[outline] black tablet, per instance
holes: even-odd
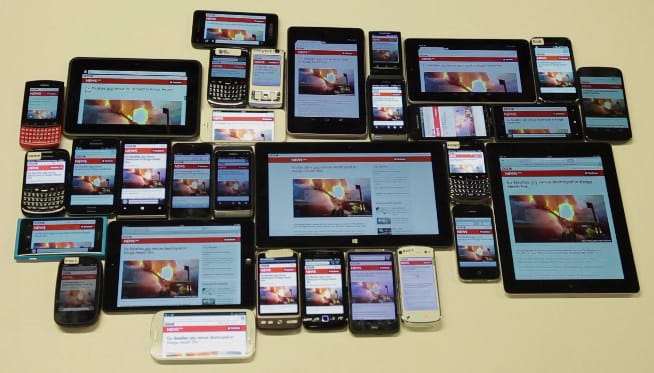
[[[611,148],[605,143],[549,143],[491,143],[486,146],[488,167],[492,185],[493,202],[504,285],[505,290],[510,293],[631,293],[640,291]]]
[[[498,141],[507,140],[582,140],[582,134],[578,105],[550,105],[519,105],[497,106],[493,107],[493,120]]]
[[[406,74],[409,100],[414,102],[534,102],[536,98],[528,41],[519,39],[405,39]]]
[[[109,224],[108,233],[103,308],[107,311],[123,311],[215,307],[253,308],[254,302],[254,258],[253,225],[249,218],[211,221],[115,221]]]
[[[64,132],[69,137],[90,136],[152,136],[170,138],[192,138],[198,136],[200,125],[200,103],[201,65],[197,60],[134,59],[77,57],[70,61],[68,74],[66,110]]]
[[[287,130],[292,135],[301,137],[316,136],[348,137],[350,138],[366,136],[364,41],[363,30],[356,28],[290,27],[287,34],[288,50],[288,62],[287,85],[288,89]]]
[[[359,142],[292,143],[259,143],[255,144],[256,170],[256,242],[258,248],[291,247],[295,248],[324,247],[356,248],[361,247],[396,247],[404,245],[449,246],[452,242],[452,229],[449,208],[448,184],[445,154],[442,144],[397,142],[381,143]]]

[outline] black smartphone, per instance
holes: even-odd
[[[249,53],[246,49],[236,48],[216,48],[210,50],[210,57],[208,73],[207,98],[209,104],[214,107],[242,107],[246,105],[248,92],[249,66]]]
[[[119,143],[118,139],[92,139],[80,138],[73,140],[72,148],[71,164],[67,187],[66,200],[66,209],[70,215],[87,214],[114,215],[117,199],[116,186]]]
[[[26,152],[25,156],[22,189],[21,205],[21,209],[24,215],[29,216],[41,216],[61,214],[65,211],[65,190],[67,170],[69,162],[69,153],[64,149],[54,149],[52,150],[39,150]]]
[[[483,200],[490,198],[490,186],[486,167],[484,146],[483,143],[470,143],[472,144],[459,145],[452,148],[448,147],[447,151],[448,157],[449,183],[449,190],[451,199],[455,201]]]
[[[517,140],[522,141],[583,140],[582,131],[578,105],[572,104],[559,103],[555,104],[506,105],[494,106],[492,115],[497,141],[506,141]]]
[[[121,160],[119,186],[120,196],[117,211],[117,218],[166,218],[168,210],[169,181],[168,183],[169,164],[170,142],[166,140],[154,139],[130,139],[122,141],[120,156]]]
[[[298,267],[298,253],[288,249],[279,249],[277,250],[267,250],[257,254],[257,308],[256,319],[257,327],[264,329],[293,329],[300,326],[300,301]]]
[[[589,140],[610,141],[628,141],[632,136],[622,73],[618,68],[610,67],[583,67],[578,70],[582,100],[581,107],[584,136]]]
[[[172,179],[170,213],[171,218],[183,218],[206,219],[211,218],[211,169],[212,145],[208,143],[175,143],[172,148]]]
[[[401,39],[401,33],[397,31],[369,31],[368,38],[370,65],[370,74],[375,75],[379,74],[384,75],[403,75],[403,69]]]
[[[453,207],[452,213],[454,221],[458,268],[459,277],[464,280],[495,280],[499,278],[500,271],[498,261],[492,210],[489,206],[480,204],[458,204]]]
[[[214,152],[214,172],[215,178],[213,198],[213,211],[215,217],[229,216],[238,217],[252,216],[253,196],[253,171],[252,162],[253,156],[251,147],[217,147]]]
[[[219,46],[269,47],[273,48],[277,46],[278,18],[277,14],[263,13],[239,12],[196,10],[193,15],[193,19],[191,43],[196,48],[212,48]]]
[[[492,137],[490,107],[482,105],[413,105],[408,108],[408,120],[411,130],[413,139],[418,140],[455,141],[463,141],[467,142],[475,140],[486,140]]]
[[[366,88],[367,92],[368,120],[368,124],[370,135],[372,140],[406,140],[408,131],[406,116],[405,82],[401,76],[392,76],[370,75],[367,80]]]
[[[579,99],[579,95],[577,77],[571,43],[569,39],[564,37],[535,37],[530,40],[532,55],[532,59],[534,68],[536,75],[536,81],[537,93],[540,100],[544,102],[573,102]]]
[[[26,149],[36,149],[55,148],[59,145],[61,136],[64,104],[64,83],[60,81],[48,80],[26,81],[24,91],[19,142],[20,146]]]
[[[300,269],[302,288],[302,321],[305,328],[310,329],[333,329],[346,327],[347,323],[348,303],[347,299],[345,273],[345,259],[342,251],[334,250],[304,251],[301,256]]]
[[[57,324],[63,326],[82,326],[92,324],[97,320],[101,306],[102,283],[103,271],[100,259],[95,257],[84,256],[80,257],[66,257],[60,261],[57,275],[54,308],[54,319]]]
[[[352,333],[359,334],[382,334],[393,333],[399,330],[399,316],[397,308],[395,266],[394,253],[389,251],[353,251],[347,253],[348,269],[348,292],[350,301],[349,320],[349,327]]]

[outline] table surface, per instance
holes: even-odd
[[[242,0],[236,5],[206,1],[70,1],[0,0],[0,34],[2,38],[2,73],[5,83],[0,94],[0,147],[3,153],[0,224],[3,252],[0,256],[0,281],[6,294],[0,314],[5,321],[0,344],[0,369],[4,371],[139,371],[174,371],[181,367],[156,364],[148,354],[148,339],[151,313],[102,314],[96,326],[78,330],[63,330],[54,323],[52,313],[57,263],[16,263],[13,258],[16,221],[20,214],[20,184],[24,151],[17,145],[24,81],[39,79],[66,80],[68,60],[77,56],[197,59],[207,68],[208,52],[191,48],[190,33],[194,9],[271,12],[279,15],[280,25],[279,47],[285,49],[288,26],[332,26],[400,30],[404,37],[489,38],[529,38],[533,36],[568,36],[573,42],[577,66],[615,66],[623,69],[633,129],[633,141],[613,147],[623,200],[642,292],[631,296],[508,296],[500,283],[467,284],[457,278],[454,249],[446,248],[436,252],[443,317],[439,327],[421,332],[403,328],[397,335],[382,337],[356,337],[347,331],[311,332],[303,329],[286,333],[257,333],[257,352],[252,362],[228,364],[231,371],[261,371],[268,369],[291,371],[449,371],[654,371],[654,354],[650,353],[654,326],[654,300],[648,296],[654,273],[654,255],[647,232],[653,205],[649,183],[654,179],[642,170],[654,160],[648,138],[654,131],[648,120],[654,75],[649,71],[654,54],[649,38],[653,34],[654,4],[647,1],[519,1],[499,0],[490,2],[456,1],[445,2],[349,1],[301,1],[267,2]],[[214,371],[213,363],[183,366],[191,371]],[[207,121],[210,110],[203,98],[202,121]],[[62,146],[70,150],[70,140],[65,140]]]

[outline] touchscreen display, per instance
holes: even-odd
[[[248,356],[247,326],[247,316],[245,312],[178,313],[166,311],[163,315],[162,329],[161,352],[161,357],[222,356],[227,357]]]
[[[457,217],[454,219],[457,244],[457,253],[459,261],[459,266],[463,268],[470,267],[497,267],[497,254],[491,217]]]
[[[186,120],[188,88],[188,78],[185,72],[177,71],[140,71],[88,69],[82,72],[77,121],[78,125],[108,124],[113,125],[161,125],[184,126]]]
[[[53,119],[57,118],[58,114],[59,90],[58,88],[30,88],[27,107],[26,119],[34,120]]]
[[[401,290],[402,302],[402,311],[411,311],[434,310],[439,309],[436,293],[437,286],[433,258],[432,257],[404,257],[399,260],[399,269],[401,274],[402,292]]]
[[[519,61],[517,49],[492,50],[488,49],[453,49],[445,47],[431,47],[423,46],[418,49],[419,72],[421,92],[452,93],[489,92],[512,93],[523,93],[523,88],[521,82]]]
[[[343,300],[343,274],[341,268],[342,263],[340,258],[306,258],[304,261],[304,282],[306,304],[304,306],[306,315],[345,314]]]
[[[272,153],[268,155],[268,195],[276,197],[269,200],[269,233],[271,237],[304,236],[329,236],[434,235],[439,234],[435,188],[431,154],[418,152],[406,153]]]
[[[259,288],[258,302],[259,313],[263,315],[295,314],[299,314],[298,291],[298,266],[297,257],[267,258],[259,256],[258,278]]]
[[[331,43],[315,40],[296,40],[294,47],[295,71],[291,72],[294,79],[294,91],[295,117],[324,118],[360,118],[359,107],[359,98],[362,93],[356,89],[359,85],[358,54],[356,43]]]
[[[173,167],[172,208],[210,208],[210,193],[211,153],[199,154],[188,154],[178,153],[174,155]]]
[[[245,141],[249,142],[268,141],[273,141],[274,137],[275,115],[273,111],[250,112],[241,112],[214,110],[212,112],[212,141]]]
[[[218,152],[217,156],[215,209],[219,210],[224,209],[250,209],[250,204],[251,185],[250,176],[250,152],[244,152],[243,155],[229,155]]]
[[[213,224],[204,226],[123,226],[120,241],[120,261],[118,265],[118,275],[116,303],[117,307],[154,307],[232,305],[241,303],[241,225],[218,226]]]
[[[26,162],[25,177],[25,184],[30,185],[64,184],[66,176],[66,160],[64,159],[45,160],[39,159],[29,159],[29,156]]]
[[[574,80],[574,72],[570,50],[568,46],[534,46],[534,51],[536,62],[536,66],[540,90],[543,93],[577,93],[576,84]]]
[[[41,254],[48,253],[55,254],[71,252],[90,252],[96,250],[96,230],[98,222],[94,219],[56,219],[52,220],[24,220],[23,223],[27,222],[31,223],[31,232],[26,232],[31,238],[29,246],[20,248],[18,254]]]
[[[206,13],[204,23],[204,43],[247,45],[255,46],[263,44],[266,40],[266,15],[242,14],[214,13]]]
[[[422,129],[422,136],[429,138],[479,137],[485,137],[488,135],[486,130],[487,126],[483,107],[478,105],[473,106],[426,106],[420,107],[419,111],[420,121]]]
[[[73,149],[74,154],[71,184],[70,206],[110,206],[114,204],[114,190],[116,170],[117,151],[116,147],[98,148],[93,149],[79,146]]]
[[[245,79],[247,74],[247,68],[248,60],[247,55],[235,56],[212,55],[211,59],[210,74],[210,78],[232,78]]]
[[[256,86],[271,87],[280,87],[283,74],[281,65],[283,61],[283,56],[279,54],[274,54],[258,53],[253,50],[252,79],[252,85]]]
[[[384,33],[382,34],[371,34],[371,59],[373,64],[400,64],[400,37],[398,34]]]
[[[576,157],[500,157],[499,161],[509,235],[516,280],[607,279],[624,279],[624,274],[609,199],[601,156],[580,156]]]
[[[584,114],[586,127],[591,128],[610,128],[629,129],[629,124],[624,93],[624,88],[622,80],[619,76],[604,77],[586,76],[580,76],[582,99],[582,103]]]
[[[128,205],[132,204],[139,205],[153,205],[160,204],[166,199],[167,157],[168,144],[163,143],[148,143],[144,144],[124,144],[124,149],[122,175],[122,184],[121,197],[124,205]]]
[[[349,268],[351,300],[351,320],[391,320],[396,319],[395,292],[395,286],[393,268],[393,258],[391,253],[381,253],[377,254],[349,254]]]
[[[93,311],[99,306],[96,303],[96,285],[98,273],[98,265],[63,265],[61,273],[61,281],[58,295],[57,312],[66,312]]]
[[[467,150],[448,150],[448,154],[449,172],[453,174],[478,174],[485,173],[486,169],[484,159],[484,154],[482,150],[475,149]]]
[[[377,129],[401,129],[404,125],[404,116],[402,88],[401,84],[389,84],[380,85],[374,84],[371,86],[372,110],[372,120],[373,126]]]
[[[530,107],[502,107],[505,132],[508,138],[549,137],[566,137],[571,134],[570,119],[567,107],[549,107],[534,106]]]

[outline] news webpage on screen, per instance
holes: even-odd
[[[506,136],[512,138],[545,137],[565,137],[571,133],[570,121],[567,108],[563,106],[559,107],[540,107],[536,106],[530,107],[507,107],[502,107]]]

